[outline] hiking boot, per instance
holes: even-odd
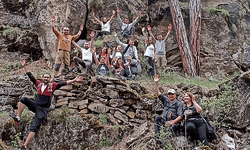
[[[16,126],[17,125],[20,123],[20,119],[19,121],[16,115],[15,116],[11,116],[15,122]]]
[[[23,145],[20,150],[26,150],[26,146]]]

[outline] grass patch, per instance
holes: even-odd
[[[15,31],[19,29],[18,27],[13,27],[7,26],[7,30],[6,28],[3,33],[4,35],[8,35]]]
[[[228,17],[230,17],[230,15],[228,11],[224,9],[218,9],[214,7],[203,7],[203,9],[208,11],[213,15],[217,15],[217,12],[220,12],[224,15]]]
[[[119,125],[114,125],[114,130],[119,130],[120,126],[119,128]]]
[[[20,122],[21,123],[23,123],[27,118],[27,116],[29,112],[29,110],[25,109],[24,109],[21,115]]]
[[[101,147],[107,147],[111,146],[111,143],[109,138],[104,138],[100,141],[99,146],[99,147],[103,148]]]
[[[8,113],[4,112],[0,112],[0,117],[4,117],[8,115]]]
[[[182,83],[198,85],[198,86],[210,88],[214,89],[218,89],[218,85],[219,85],[225,82],[226,81],[231,79],[239,75],[239,72],[236,72],[232,75],[225,78],[221,80],[211,80],[204,78],[197,77],[183,76],[179,75],[181,74],[171,72],[167,72],[164,77],[161,77],[160,82],[160,83],[171,84],[177,84]],[[153,83],[153,80],[149,80],[152,81]]]
[[[103,114],[99,114],[99,116],[100,122],[105,123],[107,123],[107,119],[105,115]]]
[[[103,43],[102,40],[96,39],[98,40],[94,41],[94,46],[98,48],[102,48],[103,47]]]
[[[180,7],[187,6],[188,4],[188,2],[179,2]]]

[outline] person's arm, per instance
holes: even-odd
[[[147,28],[151,37],[154,39],[155,42],[156,40],[153,34],[152,35],[152,30],[150,29],[152,29],[148,24]]]
[[[112,15],[109,21],[111,23],[115,15],[115,10],[113,10],[112,13]]]
[[[90,35],[91,39],[90,46],[91,50],[94,46],[94,43],[93,45],[95,33],[93,30]]]
[[[139,11],[138,14],[137,18],[131,23],[131,26],[134,26],[137,22],[139,18],[141,15],[141,11]]]
[[[172,29],[172,25],[170,23],[168,27],[168,32],[166,36],[163,41],[166,42],[170,34]]]
[[[83,78],[82,76],[76,76],[75,79],[71,80],[69,80],[65,83],[68,85],[71,84],[75,82],[80,82],[84,79]]]
[[[36,85],[36,79],[35,78],[29,70],[26,65],[26,63],[25,59],[21,59],[21,64],[23,67],[26,73],[32,82]]]
[[[173,120],[166,122],[167,127],[168,125],[172,125],[177,123],[181,121],[182,117],[183,116],[179,116],[174,120]]]
[[[97,17],[96,19],[95,12],[93,12],[93,17],[99,24],[103,24],[102,23]]]
[[[122,43],[117,36],[117,34],[118,33],[114,32],[114,37],[115,35],[117,44],[121,45],[121,46],[123,50],[126,48],[127,44]]]
[[[155,86],[156,95],[158,96],[162,95],[161,94],[158,87],[158,83],[160,80],[159,75],[156,74],[152,77],[154,78]]]
[[[195,106],[197,113],[201,113],[203,109],[201,107],[196,101],[196,96],[194,95],[193,94],[192,99],[193,105]]]
[[[121,25],[123,23],[120,17],[120,8],[118,6],[117,11],[117,16],[120,23]]]
[[[72,40],[74,40],[78,39],[82,32],[84,26],[82,25],[81,24],[79,31],[76,35],[72,36]]]
[[[106,64],[109,66],[110,66],[110,60],[111,54],[111,50],[112,49],[108,48],[106,60]]]
[[[156,47],[154,50],[154,55],[152,59],[154,62],[156,55]]]
[[[96,51],[94,47],[93,49],[92,47],[91,52],[93,55],[95,62],[98,67],[99,63],[99,62],[96,56]]]
[[[147,36],[145,32],[145,27],[143,27],[142,30],[143,35],[145,39],[145,44],[148,45],[149,45]]]
[[[82,48],[78,45],[76,45],[78,44],[74,42],[76,41],[72,41],[73,45],[81,52],[82,52],[81,49]]]
[[[60,33],[56,30],[54,26],[55,16],[52,16],[51,21],[52,30],[54,34],[58,37]]]

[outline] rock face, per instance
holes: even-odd
[[[16,0],[10,1],[4,0],[0,2],[1,11],[0,12],[0,16],[2,32],[0,32],[0,36],[1,40],[0,47],[2,51],[19,51],[29,53],[31,53],[36,60],[43,56],[52,62],[55,57],[57,48],[57,41],[56,37],[53,33],[51,27],[51,16],[55,16],[56,19],[55,24],[56,29],[60,31],[62,27],[66,26],[70,28],[70,34],[76,34],[79,30],[80,25],[85,23],[87,9],[85,0],[72,0],[68,1],[64,0],[56,0],[34,1],[33,0],[23,1]]]

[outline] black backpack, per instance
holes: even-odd
[[[206,125],[207,129],[207,139],[211,141],[214,140],[218,139],[217,138],[216,134],[213,127],[209,121],[207,117],[203,117],[203,116],[204,115],[200,114]]]

